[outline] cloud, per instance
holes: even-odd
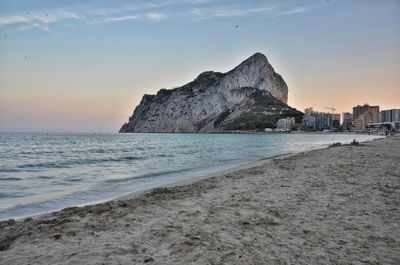
[[[306,12],[307,10],[308,12],[308,8],[304,7],[299,7],[301,8],[288,9],[290,10],[282,11],[282,12],[278,14],[278,16],[287,15],[302,13]]]
[[[293,4],[279,4],[267,5],[263,4],[257,5],[245,3],[227,4],[224,6],[217,5],[210,0],[162,0],[164,1],[153,0],[113,6],[108,7],[89,4],[90,5],[77,6],[69,11],[63,9],[46,12],[40,11],[36,11],[23,14],[12,14],[0,16],[0,27],[5,26],[13,27],[18,30],[24,30],[38,28],[47,31],[51,30],[51,26],[62,21],[74,21],[81,20],[86,22],[91,25],[114,22],[120,22],[134,20],[139,20],[151,22],[159,22],[167,19],[178,18],[184,19],[190,17],[197,21],[219,18],[238,17],[259,16],[276,17],[288,15],[304,13],[310,9],[310,7],[297,7]],[[73,23],[68,24],[73,25]]]
[[[88,15],[92,17],[105,16],[109,16],[117,14],[122,14],[128,12],[132,12],[132,11],[140,13],[147,12],[157,12],[157,10],[171,6],[176,3],[176,0],[174,1],[163,0],[165,1],[157,2],[145,2],[131,3],[126,5],[118,6],[117,6],[113,8],[97,8],[91,11],[90,11]]]
[[[274,5],[269,6],[264,6],[249,8],[241,8],[223,7],[215,8],[201,9],[196,7],[191,9],[189,12],[197,21],[212,19],[216,18],[231,17],[243,17],[259,15],[265,15],[271,17],[275,17],[294,14],[303,13],[310,9],[306,7],[299,7],[293,8],[293,7]]]
[[[173,3],[170,1],[164,1],[162,2],[145,2],[126,5],[113,8],[106,9],[102,8],[98,8],[89,12],[88,17],[90,24],[97,24],[111,22],[117,22],[129,20],[146,20],[152,22],[158,22],[166,19],[169,17],[165,14],[158,11],[162,9],[171,5]],[[133,15],[128,15],[133,12],[136,13]]]
[[[181,2],[185,4],[198,5],[205,4],[211,2],[211,0],[182,0],[179,2]]]
[[[38,28],[44,31],[50,31],[50,27],[48,25],[44,24],[33,23],[31,24],[24,24],[20,26],[19,25],[16,29],[19,31],[22,31],[31,29]]]
[[[28,16],[32,21],[43,24],[50,24],[55,23],[62,20],[73,19],[80,19],[80,18],[76,13],[65,11],[57,11],[53,13],[37,14],[33,13]]]
[[[198,8],[192,8],[190,11],[191,14],[197,16],[201,15],[202,13],[202,11]]]
[[[159,22],[159,21],[167,19],[167,16],[166,15],[162,13],[153,12],[151,13],[147,13],[146,16],[147,19],[153,22]]]
[[[139,19],[138,16],[132,15],[128,16],[116,17],[108,17],[103,20],[103,22],[119,22],[124,21],[135,20]]]
[[[0,17],[0,26],[16,24],[23,23],[28,23],[29,21],[30,20],[25,17],[16,15],[18,16],[14,16]]]
[[[34,28],[39,28],[46,31],[50,30],[49,25],[63,20],[80,19],[80,17],[75,13],[67,11],[62,10],[58,10],[51,13],[43,12],[29,12],[24,15],[19,15],[0,17],[0,26],[14,25],[18,25],[18,30],[22,30]]]
[[[259,14],[265,14],[275,9],[275,8],[276,7],[272,6],[271,7],[245,8],[235,8],[223,7],[215,9],[205,9],[193,8],[190,13],[195,16],[197,16],[197,20],[206,20],[215,18],[228,17],[242,17]]]

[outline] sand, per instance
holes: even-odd
[[[392,137],[356,146],[334,147],[267,161],[260,166],[244,169],[220,176],[203,179],[191,184],[176,187],[160,188],[134,199],[128,199],[78,208],[69,208],[40,219],[28,219],[19,222],[7,221],[0,223],[0,264],[400,264],[400,137]]]

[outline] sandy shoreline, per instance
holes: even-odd
[[[263,158],[255,161],[245,162],[241,164],[233,166],[233,167],[217,171],[213,173],[198,176],[184,180],[182,180],[163,185],[159,187],[155,188],[150,188],[142,191],[134,192],[118,197],[108,201],[115,201],[135,199],[139,197],[147,194],[153,192],[154,189],[165,188],[173,188],[178,186],[189,185],[202,180],[210,178],[219,177],[238,171],[260,166],[266,163],[267,161],[279,158],[289,157],[295,155],[295,153],[285,153],[287,154],[276,155],[269,157]],[[326,147],[322,147],[317,149],[327,148]]]
[[[327,148],[329,144],[333,144],[333,141],[323,145],[311,147],[305,150],[289,151],[285,153],[272,155],[256,159],[248,159],[224,165],[220,165],[219,168],[212,167],[203,169],[199,171],[189,173],[191,176],[187,178],[183,178],[180,180],[174,180],[168,183],[160,183],[156,185],[151,185],[147,188],[141,190],[124,192],[120,194],[109,196],[99,196],[90,200],[81,202],[71,203],[63,205],[61,204],[54,208],[49,207],[45,210],[23,214],[14,214],[10,211],[8,216],[1,216],[0,221],[5,221],[11,218],[17,221],[20,221],[30,217],[34,218],[34,219],[51,217],[52,213],[60,211],[65,208],[77,206],[81,207],[103,203],[110,201],[129,199],[137,198],[149,192],[153,189],[159,187],[173,187],[179,185],[183,185],[190,184],[199,180],[211,177],[216,177],[236,171],[261,165],[267,160],[269,160],[280,157],[285,157],[297,154],[301,152],[306,152],[319,149]],[[360,140],[360,142],[367,141],[372,141],[384,137],[384,136],[374,136],[369,139]],[[307,135],[315,133],[299,133],[297,132],[293,134],[302,134]],[[325,133],[317,132],[314,134],[327,134]],[[329,133],[332,134],[347,134],[345,133]]]
[[[112,201],[96,205],[68,208],[41,220],[28,220],[21,222],[0,222],[0,264],[7,264],[242,264],[400,264],[400,137],[391,137],[386,139],[365,143],[361,146],[346,146],[317,150],[286,157],[268,160],[255,166],[203,179],[181,186],[155,189],[151,192],[137,198]]]

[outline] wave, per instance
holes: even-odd
[[[154,177],[169,175],[186,172],[187,172],[194,169],[192,168],[185,168],[187,169],[173,170],[169,171],[159,172],[144,174],[136,176],[124,178],[112,179],[104,181],[104,183],[110,184],[113,183],[117,183],[126,182],[132,180],[144,179]]]
[[[27,196],[25,195],[27,194],[17,193],[4,193],[0,192],[0,198],[4,199],[5,198],[19,198]]]
[[[11,177],[0,177],[0,181],[16,181],[21,180],[21,178]]]
[[[11,173],[15,172],[19,172],[19,170],[14,168],[0,168],[0,172]]]
[[[52,176],[38,176],[33,178],[40,179],[50,179],[54,177]]]
[[[66,160],[62,160],[51,162],[29,163],[15,166],[14,168],[0,168],[0,172],[18,172],[26,170],[38,169],[61,168],[70,168],[77,165],[97,164],[109,162],[121,162],[125,161],[144,160],[146,159],[146,157],[140,156],[122,156],[124,157],[110,158],[97,158],[89,159],[91,158],[82,159]]]

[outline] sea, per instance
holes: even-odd
[[[218,172],[263,159],[284,154],[295,153],[326,147],[334,142],[349,143],[354,139],[360,142],[368,141],[381,137],[358,134],[319,133],[301,134],[282,133],[278,134],[132,134],[45,133],[0,133],[0,220],[24,218],[51,212],[67,207],[80,206],[102,202],[131,194],[145,191],[157,187],[169,185]]]

